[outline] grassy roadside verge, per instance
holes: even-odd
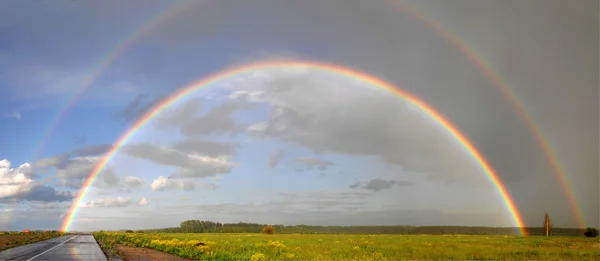
[[[56,232],[38,232],[23,234],[25,233],[7,233],[3,232],[0,236],[0,251],[6,250],[15,247],[28,244],[34,243],[45,240],[64,235],[64,233]]]
[[[108,234],[100,233],[93,233],[93,236],[99,245],[102,250],[105,254],[109,261],[120,261],[124,260],[123,256],[118,250],[116,247],[117,244],[121,243],[114,238],[107,235]]]

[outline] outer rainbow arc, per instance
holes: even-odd
[[[137,120],[133,126],[129,129],[117,140],[116,144],[95,167],[84,184],[83,188],[70,208],[63,222],[62,231],[68,231],[79,207],[96,177],[101,172],[108,162],[129,139],[142,127],[152,119],[159,113],[175,102],[201,88],[209,85],[222,79],[242,73],[260,69],[279,68],[289,68],[308,67],[350,76],[362,81],[385,89],[408,101],[419,108],[428,115],[439,123],[462,144],[476,161],[480,164],[484,171],[497,188],[501,195],[507,208],[519,230],[522,235],[526,234],[521,216],[514,203],[513,200],[490,165],[483,156],[467,138],[455,127],[446,119],[432,107],[406,91],[400,90],[393,85],[382,80],[353,69],[327,63],[311,61],[280,60],[278,61],[268,61],[239,66],[224,70],[194,83],[184,88],[179,90]]]
[[[50,126],[42,140],[40,147],[36,151],[34,156],[35,160],[40,155],[56,129],[65,115],[82,97],[106,68],[118,58],[120,54],[124,52],[130,46],[149,32],[155,26],[179,11],[186,6],[180,1],[170,5],[167,9],[153,16],[148,22],[144,23],[141,27],[136,29],[134,34],[120,41],[111,49],[105,54],[103,58],[99,60],[84,80],[82,86],[71,97],[67,99],[66,105],[60,109],[53,123],[49,124]]]
[[[551,147],[549,143],[534,122],[533,119],[527,112],[515,93],[508,88],[506,83],[492,70],[490,65],[477,56],[467,45],[443,28],[436,22],[426,16],[416,8],[410,7],[402,1],[387,0],[399,7],[399,9],[404,13],[416,18],[424,23],[462,52],[477,68],[481,70],[484,74],[500,91],[514,107],[517,111],[517,114],[526,125],[537,143],[541,148],[559,180],[568,199],[570,204],[571,211],[574,215],[580,227],[585,227],[586,223],[579,205],[574,195],[572,186],[566,178],[565,172],[559,162],[555,152]]]

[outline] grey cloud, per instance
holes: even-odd
[[[302,164],[306,167],[304,170],[311,170],[314,168],[318,169],[316,170],[326,171],[329,167],[333,165],[333,162],[332,162],[311,157],[304,157],[296,159],[296,161]]]
[[[333,163],[329,161],[323,160],[317,158],[307,157],[303,157],[297,159],[298,162],[311,166],[318,166],[316,167],[323,166],[329,166],[333,165]]]
[[[131,193],[135,192],[132,189],[128,188],[119,188],[117,191],[117,193],[122,193],[124,194]]]
[[[309,199],[329,199],[346,200],[350,199],[350,200],[363,198],[368,195],[368,193],[351,191],[328,191],[320,190],[322,191],[304,192],[285,192],[277,193],[282,197],[287,200],[304,198]]]
[[[369,190],[375,191],[375,192],[390,188],[395,185],[398,186],[410,186],[414,185],[414,183],[406,181],[382,180],[384,179],[372,179],[366,184],[361,188],[363,188]]]
[[[84,183],[85,183],[85,179],[81,178],[67,179],[69,178],[61,178],[56,181],[56,186],[61,187],[67,188],[76,189],[82,188]]]
[[[184,124],[188,122],[196,116],[200,111],[202,107],[202,103],[201,99],[195,98],[197,99],[191,99],[179,106],[176,106],[175,108],[164,111],[157,117],[157,120],[159,127],[180,127]]]
[[[28,63],[35,61],[43,66],[52,65],[59,68],[71,68],[84,65],[90,60],[81,58],[80,54],[87,50],[100,50],[104,47],[113,44],[113,39],[127,32],[149,13],[153,12],[158,8],[163,8],[161,4],[148,2],[144,5],[140,5],[141,2],[118,3],[118,1],[109,1],[101,5],[89,2],[71,2],[51,3],[43,1],[14,1],[3,3],[0,24],[4,34],[9,38],[5,41],[7,50],[18,53],[24,50],[30,50],[32,57],[24,57]],[[56,45],[47,45],[48,39],[54,39]],[[107,20],[108,16],[120,21],[119,22]],[[57,21],[56,17],[64,18]],[[58,27],[62,30],[52,30]],[[6,58],[14,58],[10,56]]]
[[[272,105],[272,115],[266,124],[263,134],[269,136],[302,145],[318,153],[325,152],[379,157],[387,162],[441,175],[451,171],[454,175],[476,172],[473,163],[466,161],[467,156],[460,152],[458,146],[414,110],[411,105],[381,91],[371,90],[358,82],[329,78],[322,78],[316,71],[313,76],[310,69],[294,73],[284,72],[273,72],[266,84],[258,84],[251,81],[246,86],[249,91],[263,90],[254,100]],[[314,160],[302,159],[303,164],[323,170],[332,165]],[[315,92],[319,94],[320,99],[314,99]],[[441,147],[445,150],[435,149]]]
[[[282,150],[278,150],[274,152],[269,156],[268,166],[271,168],[273,168],[277,166],[282,158],[286,155],[285,154]]]
[[[311,193],[315,196],[326,197],[321,199],[303,196],[302,193],[297,193],[294,197],[282,200],[274,200],[262,202],[252,202],[244,204],[226,202],[217,204],[191,205],[187,204],[166,206],[168,213],[185,213],[184,209],[195,209],[189,213],[201,212],[222,222],[240,222],[239,216],[246,216],[245,222],[270,223],[292,225],[302,224],[313,225],[421,225],[463,225],[467,226],[480,225],[487,226],[501,224],[506,224],[503,216],[497,213],[445,213],[432,209],[401,209],[396,206],[384,206],[374,209],[365,208],[366,202],[358,198],[354,198],[343,200],[335,197],[333,193],[322,193]]]
[[[115,175],[114,171],[111,169],[106,169],[99,175],[99,179],[94,182],[94,186],[101,187],[110,188],[118,186],[120,184],[121,178]]]
[[[104,154],[108,152],[113,146],[110,144],[99,144],[95,145],[92,145],[80,148],[74,149],[72,152],[73,155],[78,156],[96,156]]]
[[[354,183],[349,186],[352,189],[360,188],[371,191],[376,192],[383,190],[393,188],[391,187],[396,186],[403,187],[416,185],[413,182],[405,181],[388,180],[377,178],[376,178],[366,182],[358,182]]]
[[[193,139],[189,139],[182,141],[176,143],[172,145],[172,148],[185,153],[196,153],[203,154],[216,157],[217,156],[229,156],[233,154],[235,150],[234,146],[232,144],[219,142],[195,138]]]
[[[135,121],[136,120],[158,104],[161,101],[166,97],[157,97],[152,100],[147,102],[149,96],[146,94],[140,94],[134,98],[125,108],[118,112],[115,116],[116,117],[123,120],[127,122]]]
[[[58,191],[53,187],[45,185],[37,185],[32,187],[29,191],[19,194],[14,197],[20,200],[35,201],[52,202],[59,202],[68,201],[74,198],[73,193],[65,191]]]
[[[186,123],[181,128],[181,133],[187,136],[208,135],[213,134],[234,133],[243,128],[238,125],[232,117],[234,112],[247,108],[250,105],[243,99],[235,99],[235,100],[221,104],[210,110],[204,115],[195,117]]]
[[[94,145],[90,145],[74,149],[70,152],[63,153],[53,156],[36,160],[33,165],[36,168],[41,169],[52,168],[50,167],[59,168],[66,168],[75,161],[79,160],[76,158],[98,156],[106,153],[112,148],[112,144],[96,144]]]
[[[33,165],[35,169],[46,169],[52,167],[59,167],[67,165],[69,161],[69,154],[67,153],[63,153],[65,154],[61,154],[54,156],[40,159],[35,161]]]
[[[174,149],[160,147],[147,143],[140,143],[124,146],[123,151],[129,155],[135,157],[148,160],[158,164],[178,167],[182,168],[179,172],[173,175],[173,177],[202,177],[213,176],[218,174],[229,173],[233,165],[233,164],[226,159],[220,158],[216,158],[205,156],[198,156],[190,155]]]
[[[61,178],[84,178],[88,176],[96,165],[97,161],[96,159],[88,158],[82,157],[84,158],[75,158],[71,159],[63,166],[57,166],[56,177]]]

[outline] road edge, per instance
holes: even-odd
[[[93,233],[92,232],[92,236],[96,242],[96,243],[100,248],[103,253],[107,259],[109,261],[124,261],[123,257],[117,254],[112,254],[108,248],[104,247],[104,243],[97,239]]]

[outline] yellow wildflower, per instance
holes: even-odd
[[[265,260],[265,258],[264,254],[260,253],[256,253],[251,256],[250,261],[261,261]]]

